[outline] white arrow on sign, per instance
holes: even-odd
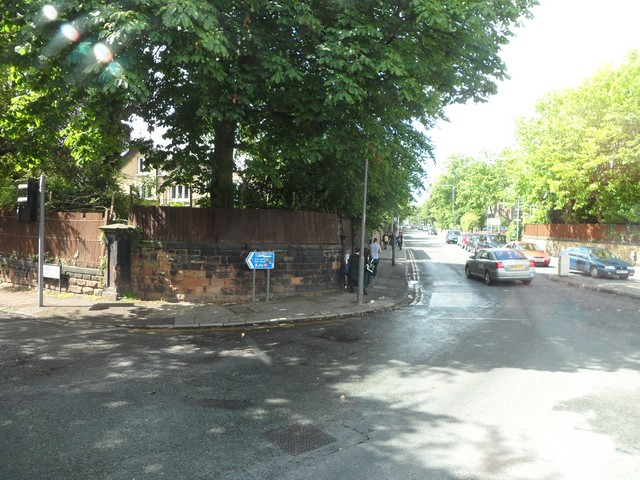
[[[274,257],[275,257],[274,252],[262,252],[254,251],[249,253],[245,260],[247,266],[251,269],[273,269],[275,264]]]

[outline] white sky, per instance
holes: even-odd
[[[511,79],[498,84],[498,93],[485,104],[472,104],[451,106],[446,111],[450,122],[440,122],[429,134],[434,142],[437,166],[428,166],[428,184],[436,178],[442,165],[452,153],[476,157],[485,152],[499,152],[514,143],[515,119],[530,116],[534,113],[534,104],[547,93],[579,85],[606,64],[620,65],[632,49],[640,49],[640,0],[541,0],[539,5],[533,9],[534,19],[526,20],[501,55]]]

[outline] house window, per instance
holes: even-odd
[[[138,193],[140,197],[147,200],[151,200],[155,199],[154,188],[153,184],[149,182],[145,183],[139,183],[137,186]]]
[[[185,202],[189,201],[189,187],[182,185],[179,185],[171,187],[171,200],[179,202]]]
[[[150,168],[150,167],[146,162],[145,158],[141,156],[138,159],[138,174],[140,174],[149,173],[151,169]]]

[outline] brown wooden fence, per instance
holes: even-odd
[[[47,257],[61,260],[68,265],[91,268],[98,268],[104,247],[101,242],[99,227],[107,223],[104,215],[100,213],[90,213],[48,212],[45,218],[45,237],[44,250]],[[0,255],[7,257],[27,258],[34,257],[38,254],[39,223],[22,223],[18,221],[15,212],[0,211]]]
[[[524,236],[544,239],[569,240],[574,240],[580,242],[592,242],[629,243],[640,243],[640,225],[612,225],[590,224],[535,224],[535,225],[524,225]]]
[[[139,226],[142,230],[144,240],[167,241],[177,241],[199,243],[242,243],[339,244],[342,231],[340,220],[337,215],[313,212],[296,212],[281,210],[263,210],[208,208],[196,208],[156,206],[133,206],[129,215],[129,223]],[[348,237],[351,233],[351,222],[342,220],[342,225]]]

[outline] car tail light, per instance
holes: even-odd
[[[497,269],[503,269],[504,267],[504,265],[502,261],[497,261],[496,266]]]
[[[529,261],[529,266],[535,268],[535,260],[531,259]]]

